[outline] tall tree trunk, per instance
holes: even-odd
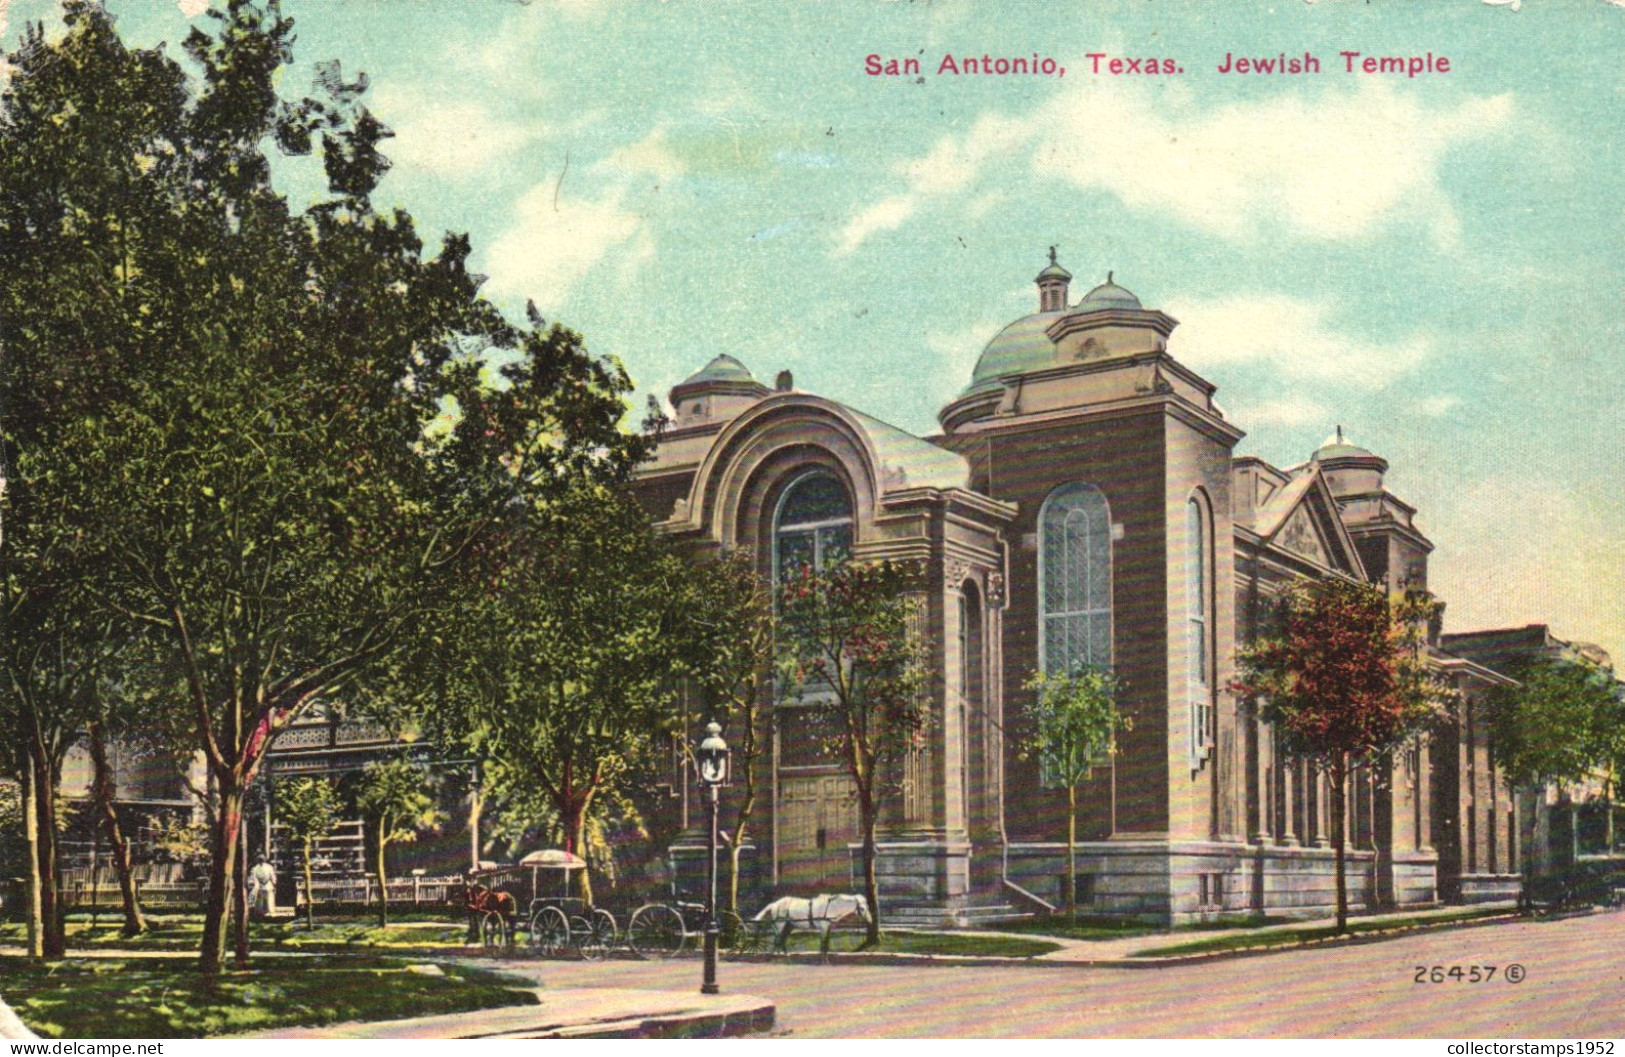
[[[1347,885],[1345,871],[1346,845],[1344,820],[1346,808],[1346,756],[1338,755],[1330,767],[1331,789],[1331,823],[1334,850],[1336,906],[1336,932],[1340,934],[1347,931],[1348,905]]]
[[[130,846],[124,834],[115,803],[116,788],[113,772],[108,763],[104,729],[100,723],[91,723],[89,727],[89,745],[94,771],[94,798],[100,810],[111,848],[115,871],[120,887],[124,921],[122,933],[125,937],[134,937],[147,930],[135,887]]]
[[[748,828],[755,804],[756,792],[754,780],[747,765],[745,784],[742,798],[736,817],[733,837],[730,850],[730,866],[727,908],[735,915],[739,915],[739,879],[742,850],[747,838]]]
[[[386,825],[381,818],[377,833],[377,850],[375,870],[378,889],[378,921],[380,930],[388,927],[388,897],[386,867],[386,852],[387,846]]]
[[[864,893],[869,911],[865,937],[860,949],[877,948],[880,942],[880,924],[878,900],[877,853],[875,834],[877,813],[872,790],[859,789],[860,822],[863,832],[862,856],[864,877]]]
[[[313,883],[311,862],[312,850],[312,839],[307,837],[302,840],[302,860],[306,919],[307,923],[307,931],[314,931],[313,898]]]
[[[1076,872],[1076,842],[1077,792],[1076,784],[1068,784],[1068,819],[1067,860],[1068,864],[1067,885],[1064,895],[1064,905],[1069,917],[1075,921],[1077,909],[1076,902],[1077,877]]]
[[[37,815],[37,833],[36,848],[38,869],[40,874],[40,900],[43,940],[43,956],[49,960],[65,956],[65,910],[62,897],[56,805],[57,784],[53,768],[49,760],[36,755],[32,761],[35,777],[35,804]]]
[[[39,839],[38,835],[39,819],[36,802],[37,796],[35,773],[30,761],[25,760],[21,772],[23,788],[23,810],[28,868],[28,908],[27,933],[29,957],[36,960],[43,959],[45,938],[43,881],[40,869]]]
[[[235,882],[233,890],[234,946],[234,965],[239,970],[248,968],[249,956],[248,929],[249,923],[249,910],[247,894],[248,864],[246,841],[246,827],[241,825],[237,845],[237,861]]]
[[[585,847],[586,805],[584,804],[575,811],[574,820],[569,831],[571,835],[570,842],[574,847],[574,853],[586,861]],[[580,897],[588,907],[594,906],[594,898],[590,865],[580,869]]]
[[[218,782],[216,810],[213,817],[212,852],[200,958],[200,969],[206,977],[217,976],[223,966],[226,942],[227,920],[236,880],[242,806],[242,794],[233,781]]]

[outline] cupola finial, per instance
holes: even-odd
[[[1058,264],[1057,246],[1052,244],[1048,251],[1049,264],[1036,278],[1040,293],[1039,312],[1045,312],[1065,310],[1068,284],[1071,274]]]

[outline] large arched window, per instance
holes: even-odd
[[[1105,667],[1112,663],[1111,536],[1109,509],[1104,495],[1092,486],[1073,483],[1058,488],[1047,498],[1040,514],[1040,666],[1045,673],[1066,673],[1083,664]]]
[[[815,471],[798,478],[783,494],[779,503],[774,526],[774,572],[776,582],[781,582],[805,567],[822,573],[850,555],[853,537],[852,502],[843,483],[827,472]]]
[[[1211,538],[1207,510],[1200,495],[1192,495],[1187,504],[1185,547],[1187,628],[1187,680],[1190,733],[1190,756],[1193,769],[1200,767],[1212,744],[1211,717],[1212,685],[1212,579]]]

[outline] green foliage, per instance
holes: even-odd
[[[1427,625],[1440,605],[1425,593],[1412,591],[1392,599],[1374,585],[1334,579],[1298,581],[1280,599],[1278,631],[1237,650],[1238,677],[1232,688],[1239,693],[1263,698],[1263,717],[1273,725],[1287,751],[1326,763],[1341,760],[1371,760],[1442,714],[1454,694],[1429,668],[1425,649]]]
[[[358,807],[371,824],[377,838],[386,843],[415,841],[419,830],[436,826],[443,818],[431,793],[435,785],[434,776],[423,767],[406,759],[392,758],[370,762],[363,770],[357,797]]]
[[[864,944],[871,947],[880,941],[876,871],[875,829],[882,800],[901,790],[906,756],[925,747],[931,717],[930,690],[921,594],[923,570],[911,564],[844,562],[820,573],[807,566],[780,587],[775,643],[782,693],[801,699],[808,712],[822,715],[824,733],[820,737],[826,752],[841,760],[855,783],[863,845],[864,893],[872,911]]]
[[[1119,714],[1117,700],[1121,691],[1120,683],[1109,670],[1093,665],[1079,664],[1071,673],[1034,673],[1022,687],[1031,694],[1024,708],[1033,728],[1020,749],[1021,758],[1039,758],[1047,774],[1063,786],[1079,785],[1092,767],[1098,765],[1113,752],[1116,731],[1133,729],[1130,718]]]
[[[466,236],[449,235],[429,251],[406,211],[376,209],[371,197],[389,166],[379,148],[390,132],[361,102],[365,82],[344,83],[336,63],[323,64],[315,97],[283,101],[276,90],[292,57],[293,27],[274,0],[226,0],[183,41],[194,76],[159,49],[127,49],[100,3],[66,0],[60,41],[34,30],[7,58],[13,68],[0,111],[0,327],[4,462],[14,468],[5,500],[8,610],[44,594],[15,580],[21,567],[57,600],[69,576],[84,590],[32,622],[81,639],[84,620],[116,622],[102,640],[141,639],[145,661],[130,677],[149,685],[153,725],[184,733],[205,756],[218,800],[216,847],[227,853],[236,839],[242,799],[272,739],[313,700],[387,667],[490,571],[496,528],[520,495],[542,500],[583,482],[621,482],[650,442],[621,428],[630,381],[618,364],[589,356],[576,334],[536,319],[516,328],[479,296]],[[271,186],[266,144],[300,152],[319,144],[328,181],[327,197],[299,213]],[[216,969],[234,857],[223,853],[212,874],[203,968]],[[504,350],[505,367],[489,368],[490,350]]]
[[[929,718],[927,663],[919,620],[919,570],[890,562],[866,564],[847,562],[821,573],[805,567],[780,588],[777,642],[782,690],[827,713],[832,721],[824,738],[826,751],[847,763],[862,796],[895,786],[899,776],[892,765],[924,744]]]
[[[1610,671],[1583,658],[1541,657],[1517,670],[1517,686],[1498,688],[1487,701],[1490,743],[1497,765],[1514,786],[1577,782],[1603,772],[1617,780],[1625,763],[1625,706],[1622,702],[1621,686]]]
[[[581,854],[584,826],[598,797],[625,791],[625,783],[674,732],[672,680],[683,603],[682,564],[654,539],[644,512],[616,489],[579,482],[553,497],[531,494],[515,511],[491,557],[491,573],[451,626],[439,626],[435,680],[404,672],[400,684],[420,692],[426,729],[443,745],[453,745],[493,764],[509,789],[531,788],[549,800],[563,830],[565,848]]]
[[[515,773],[495,762],[486,765],[486,795],[497,808],[484,827],[487,838],[507,842],[516,859],[526,852],[540,848],[565,847],[572,838],[553,798],[524,772]],[[636,802],[617,781],[603,784],[584,814],[577,853],[613,885],[622,877],[622,858],[649,837]]]
[[[306,776],[282,783],[277,787],[275,795],[275,818],[287,828],[290,838],[301,843],[326,836],[337,820],[340,805],[337,790],[331,782],[322,778]]]
[[[208,826],[202,822],[195,822],[189,816],[164,812],[155,819],[153,832],[149,842],[160,861],[176,863],[195,868],[207,862],[210,856],[209,833]]]

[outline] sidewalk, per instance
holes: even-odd
[[[1142,951],[1235,936],[1266,936],[1299,929],[1329,928],[1336,923],[1334,917],[1295,920],[1268,926],[1160,932],[1113,939],[1084,940],[1030,933],[1002,932],[995,929],[977,929],[978,934],[1052,942],[1061,945],[1059,950],[1028,957],[851,952],[831,954],[831,961],[910,964],[940,962],[958,965],[1009,964],[1096,967],[1151,968],[1262,952],[1256,947],[1158,957],[1135,957]],[[1457,922],[1443,923],[1440,927],[1468,927],[1499,922],[1516,911],[1515,901],[1476,904],[1470,908],[1457,905],[1349,917],[1350,926],[1379,924],[1386,921],[1407,923],[1395,927],[1407,931],[1431,926],[1408,924],[1419,919],[1449,919],[1467,909],[1502,912]],[[1312,940],[1311,944],[1370,942],[1393,933],[1378,929],[1346,936]],[[1299,945],[1287,944],[1267,949],[1281,952],[1296,949]],[[802,960],[817,956],[796,954],[791,956]]]
[[[746,995],[703,996],[697,993],[613,988],[551,988],[536,991],[541,1004],[382,1022],[354,1022],[315,1028],[290,1028],[232,1037],[260,1039],[338,1038],[353,1039],[445,1038],[450,1039],[645,1038],[725,1037],[769,1032],[775,1024],[775,1005],[769,1000]]]

